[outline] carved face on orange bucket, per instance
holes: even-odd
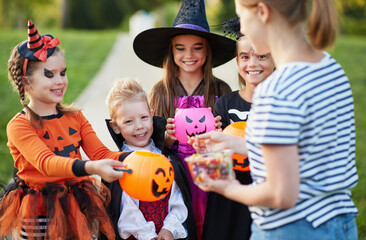
[[[164,196],[168,193],[172,183],[174,179],[174,172],[172,167],[169,167],[165,169],[159,167],[155,172],[155,176],[153,180],[152,181],[153,185],[152,186],[152,193],[156,198],[160,198],[160,196]]]
[[[135,151],[128,156],[123,162],[127,164],[127,168],[132,170],[132,174],[126,173],[124,175],[119,181],[122,188],[129,196],[142,201],[156,201],[161,199],[169,193],[175,176],[173,168],[169,160],[163,155],[155,153],[139,151]]]
[[[246,122],[244,121],[239,121],[230,124],[222,131],[225,133],[234,136],[241,137],[245,137],[245,132]],[[237,154],[233,154],[233,169],[239,171],[248,171],[250,170],[249,165],[249,161],[247,157],[242,155]]]

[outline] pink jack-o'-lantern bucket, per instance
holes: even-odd
[[[187,143],[188,139],[193,136],[205,133],[210,131],[215,130],[215,119],[210,109],[208,108],[185,108],[183,109],[178,109],[174,117],[175,121],[175,135],[180,143]]]

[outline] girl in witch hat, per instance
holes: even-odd
[[[201,190],[194,184],[184,159],[196,151],[190,145],[177,142],[174,136],[175,131],[173,119],[176,108],[209,107],[213,108],[217,98],[232,91],[228,84],[214,76],[212,72],[212,68],[225,63],[235,57],[235,41],[224,36],[212,33],[210,31],[206,16],[204,2],[203,0],[184,0],[174,22],[172,27],[164,27],[149,29],[138,34],[134,40],[133,46],[135,52],[139,58],[148,63],[155,66],[164,68],[165,72],[163,79],[155,84],[150,94],[150,105],[155,114],[167,118],[166,145],[177,151],[190,177],[193,207],[196,221],[198,236],[199,240],[201,236],[206,206],[207,194]],[[221,125],[219,116],[217,119],[217,128]]]
[[[252,98],[256,86],[272,74],[275,69],[275,65],[270,53],[262,54],[259,55],[255,53],[252,46],[247,38],[240,33],[240,28],[239,19],[235,18],[220,24],[224,29],[224,33],[236,38],[237,40],[236,47],[237,45],[236,60],[239,74],[238,75],[239,84],[241,89],[228,94],[220,98],[216,103],[214,109],[214,116],[218,115],[222,117],[221,121],[223,129],[233,122],[242,121],[247,121],[252,102]],[[215,192],[210,192],[208,198],[206,214],[203,230],[202,240],[218,239],[235,240],[245,240],[250,238],[250,228],[252,220],[247,206],[227,198]],[[236,179],[242,184],[252,184],[252,179],[250,175],[248,158],[246,158],[242,164],[233,164]]]
[[[253,185],[244,185],[235,180],[222,180],[216,181],[204,176],[205,185],[200,185],[205,191],[214,191],[231,199],[250,206],[251,215],[253,219],[251,239],[294,239],[298,240],[319,239],[358,239],[356,220],[358,211],[352,199],[351,189],[357,184],[358,178],[355,160],[355,130],[354,105],[350,83],[342,67],[324,49],[331,46],[336,39],[337,23],[337,14],[334,1],[330,0],[301,1],[297,0],[235,0],[236,11],[240,19],[241,31],[251,43],[256,53],[263,54],[270,52],[277,69],[263,82],[256,87],[246,129],[245,139],[231,136],[216,131],[195,137],[199,140],[206,139],[206,147],[217,150],[222,147],[229,147],[239,154],[248,154]],[[193,144],[200,152],[199,144],[196,140]],[[311,4],[311,14],[307,13]]]
[[[97,137],[90,124],[79,110],[71,106],[66,106],[61,104],[68,85],[65,60],[62,51],[57,47],[60,43],[59,39],[49,35],[40,35],[32,22],[28,20],[28,40],[17,45],[13,50],[9,60],[9,75],[15,88],[19,93],[24,108],[10,120],[7,126],[8,145],[15,162],[15,166],[18,170],[14,183],[7,187],[1,197],[0,208],[0,237],[8,235],[16,236],[20,239],[82,239],[89,240],[100,231],[107,235],[109,239],[115,239],[115,234],[104,206],[110,198],[109,192],[102,184],[88,175],[97,174],[107,181],[113,181],[122,177],[122,173],[113,169],[125,165],[118,161],[122,157],[120,152],[113,152],[106,148]],[[81,161],[80,146],[91,159],[103,159],[98,161]],[[27,103],[26,96],[30,99]]]

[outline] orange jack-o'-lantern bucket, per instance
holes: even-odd
[[[241,137],[245,137],[245,132],[246,122],[244,121],[239,121],[230,124],[222,131],[225,133],[234,136]],[[239,171],[249,171],[249,162],[247,157],[242,155],[237,154],[233,154],[233,169]]]
[[[127,168],[133,171],[129,173],[125,172],[122,178],[118,179],[122,188],[129,196],[142,201],[156,201],[161,199],[169,193],[174,179],[174,172],[171,162],[163,155],[151,152],[135,151],[128,156],[123,162],[127,164]]]
[[[245,121],[240,121],[232,123],[226,127],[223,131],[225,133],[234,136],[241,137],[245,137],[245,133],[246,123]]]

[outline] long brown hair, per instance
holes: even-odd
[[[21,104],[26,108],[25,115],[26,117],[32,125],[33,127],[38,128],[42,128],[43,126],[42,122],[42,118],[29,107],[26,101],[26,94],[24,89],[23,76],[23,67],[25,59],[19,52],[18,49],[19,44],[15,46],[8,61],[8,71],[9,79],[14,89],[14,91],[18,92],[21,100]],[[68,106],[59,104],[57,104],[56,109],[59,113],[63,113],[65,114],[70,113],[74,113],[80,110],[72,106]],[[33,61],[29,60],[28,62],[25,76],[31,76],[36,66],[40,61]],[[55,47],[53,54],[58,53],[63,54],[60,48]]]
[[[309,19],[308,18],[308,0],[260,0],[262,2],[279,12],[288,22],[291,26],[308,20],[308,36],[309,36],[313,47],[321,50],[330,47],[334,44],[336,38],[338,25],[337,12],[333,0],[312,0],[312,8]],[[243,1],[244,0],[239,0],[240,4],[249,8],[256,7],[259,0]]]
[[[155,115],[162,116],[166,118],[173,117],[175,113],[175,109],[174,100],[177,95],[178,97],[177,88],[180,85],[178,77],[179,75],[179,68],[176,64],[174,60],[172,40],[169,45],[169,49],[163,64],[164,74],[163,79],[154,85],[150,93],[149,98],[149,103]],[[203,67],[204,94],[205,98],[205,106],[213,109],[215,102],[215,97],[218,93],[217,87],[217,83],[218,79],[213,75],[212,70],[213,67],[212,62],[212,53],[210,45],[206,39],[207,49],[207,57]]]

